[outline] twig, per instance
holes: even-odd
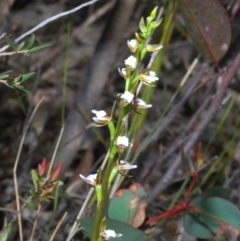
[[[19,54],[26,53],[30,50],[23,50],[19,51],[15,51],[9,52],[5,52],[1,53],[0,51],[0,55],[1,57],[4,56],[10,56],[15,54]]]
[[[62,135],[64,130],[64,126],[63,126],[59,135],[59,138],[58,138],[56,146],[52,157],[48,171],[48,175],[49,177],[52,167],[53,167],[53,163],[55,159],[58,148],[61,140]]]
[[[34,237],[34,235],[36,228],[38,220],[38,219],[41,209],[42,206],[40,202],[38,205],[38,207],[35,220],[34,223],[32,231],[30,238],[30,241],[32,241]]]
[[[58,223],[51,236],[49,240],[49,241],[53,241],[54,238],[59,229],[66,217],[68,213],[66,212]]]
[[[239,52],[235,59],[233,63],[229,68],[227,72],[222,76],[221,81],[221,85],[219,89],[218,89],[214,99],[211,105],[206,113],[205,117],[199,125],[198,125],[190,139],[189,139],[187,144],[185,145],[184,152],[188,154],[197,141],[200,135],[204,130],[215,115],[221,104],[224,94],[231,79],[236,72],[240,66],[240,52]],[[171,181],[173,176],[179,167],[179,166],[181,162],[181,158],[178,156],[176,160],[174,160],[172,165],[164,175],[158,182],[155,187],[152,191],[149,196],[149,202],[153,201],[159,193],[163,191]]]
[[[52,22],[60,18],[71,14],[78,11],[83,8],[93,4],[100,0],[94,0],[87,2],[78,6],[75,8],[71,10],[60,13],[45,20],[40,23],[36,26],[25,33],[21,35],[21,36],[14,40],[16,41],[13,42],[17,43],[29,35],[33,33],[39,29]],[[9,46],[8,44],[0,49],[0,53],[6,50]]]
[[[22,225],[21,220],[21,211],[20,213],[21,208],[20,204],[18,187],[17,176],[17,169],[23,145],[26,137],[27,131],[31,122],[33,117],[44,99],[44,96],[39,102],[33,112],[25,128],[19,147],[13,170],[13,177],[14,181],[15,195],[17,208],[18,214],[17,213],[18,218],[19,232],[20,237],[20,241],[23,241]]]

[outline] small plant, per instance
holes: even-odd
[[[23,54],[27,56],[28,56],[32,53],[38,51],[47,47],[51,46],[51,44],[46,44],[38,46],[33,46],[35,42],[35,35],[32,35],[26,48],[24,48],[26,42],[22,42],[18,45],[15,44],[10,38],[6,36],[5,39],[6,43],[14,50],[10,52],[0,52],[0,57],[5,56],[9,56],[17,54]],[[17,77],[12,77],[8,74],[0,74],[0,83],[4,84],[9,87],[22,92],[29,94],[29,93],[21,84],[27,80],[36,73],[32,72],[29,72],[31,73],[21,74]]]
[[[29,192],[30,196],[26,199],[22,197],[20,197],[23,203],[20,212],[27,206],[28,210],[32,211],[35,210],[35,203],[37,202],[38,203],[38,207],[41,207],[40,205],[44,202],[48,202],[52,199],[54,199],[53,194],[55,192],[56,188],[64,184],[63,183],[63,182],[58,179],[61,173],[62,168],[62,164],[63,163],[59,162],[56,167],[53,171],[51,171],[52,167],[51,163],[47,163],[46,159],[44,158],[40,164],[38,166],[38,171],[34,170],[34,168],[31,172],[32,180],[34,188],[35,189],[30,189]],[[11,233],[13,224],[17,218],[17,215],[13,220],[8,223],[6,223],[4,227],[0,232],[0,240],[2,241],[6,241],[8,237]],[[34,228],[32,234],[33,237],[34,232]],[[38,208],[39,212],[41,210]]]

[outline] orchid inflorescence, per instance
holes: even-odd
[[[80,174],[80,178],[95,189],[98,204],[96,213],[92,238],[92,241],[101,240],[110,240],[108,239],[123,236],[120,234],[116,234],[114,230],[106,230],[101,227],[101,220],[103,220],[103,213],[107,200],[108,191],[117,173],[119,173],[124,176],[128,176],[124,172],[138,167],[137,166],[120,159],[126,148],[132,147],[126,132],[127,127],[125,121],[132,109],[138,114],[137,109],[144,109],[151,108],[152,105],[139,98],[137,89],[142,84],[147,86],[154,87],[159,79],[154,71],[149,67],[141,70],[141,62],[147,53],[156,52],[162,48],[162,44],[149,44],[148,41],[151,36],[154,29],[160,25],[161,20],[156,20],[157,12],[157,8],[154,8],[149,17],[147,17],[146,21],[142,18],[139,23],[140,33],[135,33],[135,38],[126,41],[131,53],[131,55],[124,60],[125,67],[121,68],[118,68],[118,72],[125,82],[125,90],[120,94],[118,94],[120,100],[119,105],[120,111],[117,123],[113,120],[115,104],[110,114],[103,110],[91,110],[94,115],[92,125],[97,127],[108,126],[110,134],[110,147],[108,160],[106,169],[99,168],[98,172],[95,174],[91,174],[86,177]]]

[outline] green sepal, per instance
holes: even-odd
[[[146,31],[146,26],[144,20],[144,18],[142,17],[139,23],[139,27],[142,33],[145,33]]]
[[[118,172],[118,168],[116,165],[112,170],[109,177],[108,184],[110,185]]]
[[[153,18],[151,19],[155,19],[157,15],[158,10],[158,6],[157,6],[151,11],[150,16],[151,17]]]
[[[100,203],[102,200],[102,186],[103,185],[99,184],[95,186],[96,195],[98,203]]]

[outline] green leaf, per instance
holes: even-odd
[[[110,201],[109,203],[108,210],[108,217],[112,219],[116,220],[130,224],[135,227],[136,227],[140,226],[143,222],[145,218],[146,196],[147,196],[144,190],[140,184],[136,183],[132,185],[131,185],[129,189],[122,189],[118,191]]]
[[[11,86],[11,87],[26,94],[30,94],[30,92],[28,90],[24,89],[24,87],[20,85],[15,85]]]
[[[136,229],[129,225],[125,223],[120,222],[115,220],[109,219],[107,217],[106,222],[106,229],[110,229],[115,231],[117,233],[121,233],[122,235],[122,237],[116,238],[113,240],[120,241],[156,241],[153,239],[148,239],[145,233],[137,229]],[[80,220],[80,223],[83,228],[84,228],[83,232],[89,237],[91,237],[93,229],[94,218],[90,217],[91,218],[84,218]]]
[[[205,200],[204,200],[197,205],[197,208],[211,217],[216,219],[217,220],[225,222],[238,229],[240,229],[240,212],[238,208],[230,202],[222,198],[216,197],[212,197]]]
[[[220,227],[217,221],[216,220],[202,215],[190,213],[191,214],[186,214],[184,218],[184,228],[187,233],[192,236],[202,239],[209,239],[214,237],[216,232],[217,233],[220,229]]]
[[[9,37],[5,37],[5,39],[8,45],[14,49],[16,51],[17,51],[17,47],[16,46]]]
[[[213,238],[215,235],[220,229],[220,227],[217,220],[214,219],[200,214],[196,214],[190,213],[185,215],[184,222],[184,227],[186,232],[191,235],[198,238],[206,239]],[[224,188],[220,187],[214,187],[212,188],[207,190],[193,200],[190,204],[197,207],[202,201],[206,200],[211,197],[217,197],[226,198],[230,195],[230,191]]]
[[[45,44],[40,46],[34,47],[32,48],[27,51],[28,54],[35,52],[48,47],[52,45],[53,44]]]
[[[31,172],[32,180],[36,191],[38,188],[38,182],[39,178],[37,173],[36,170],[32,169],[34,170],[31,170]]]
[[[36,196],[36,192],[33,190],[31,189],[30,188],[29,193],[31,197],[35,197]]]
[[[35,74],[35,72],[30,72],[26,74],[24,74],[22,75],[20,81],[21,83],[25,81]]]
[[[193,206],[197,206],[198,204],[204,200],[208,199],[206,198],[215,197],[228,198],[230,194],[230,191],[224,188],[220,187],[214,187],[212,188],[211,188],[205,191],[194,199],[190,204]]]
[[[2,80],[5,79],[9,77],[9,75],[5,74],[7,75],[4,75],[0,76],[1,81]]]
[[[25,44],[25,42],[23,42],[19,44],[17,48],[17,51],[21,51],[23,48]]]
[[[35,41],[35,35],[33,34],[30,39],[27,47],[28,50],[32,47]]]
[[[6,241],[8,237],[12,232],[13,226],[12,224],[8,224],[7,226],[3,228],[3,229],[0,233],[0,241]]]

